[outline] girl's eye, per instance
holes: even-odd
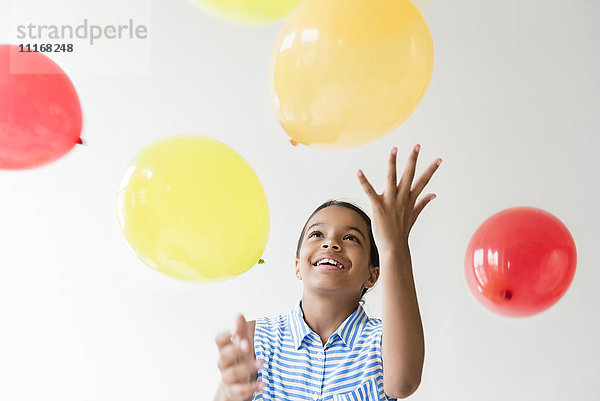
[[[343,238],[346,239],[350,239],[355,242],[360,243],[360,241],[357,236],[351,235],[347,235]],[[318,231],[314,231],[310,233],[307,238],[311,238],[314,236],[322,236],[324,235],[320,232]]]
[[[348,235],[344,238],[350,238],[354,241],[356,242],[360,242],[358,238],[359,237],[357,237],[353,235]]]

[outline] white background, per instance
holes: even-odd
[[[383,188],[388,151],[398,145],[402,162],[415,142],[422,145],[420,169],[439,156],[445,160],[428,188],[439,196],[427,207],[411,234],[411,249],[426,338],[426,357],[423,380],[413,400],[598,400],[600,364],[599,327],[600,271],[595,260],[599,226],[597,162],[600,100],[600,3],[594,0],[546,1],[433,0],[419,4],[432,32],[436,54],[433,79],[423,101],[410,119],[387,137],[358,149],[330,152],[291,146],[273,114],[268,94],[268,60],[280,23],[257,27],[237,26],[212,18],[185,0],[152,2],[150,34],[152,55],[151,73],[90,74],[67,70],[80,96],[85,118],[82,145],[52,165],[28,171],[0,171],[0,400],[121,401],[210,400],[219,380],[214,334],[231,326],[235,312],[243,312],[248,320],[287,312],[298,301],[302,287],[293,274],[295,245],[304,220],[319,203],[333,197],[350,199],[368,209],[368,204],[354,172],[361,167],[379,191]],[[267,193],[271,216],[271,230],[263,264],[232,280],[215,284],[189,284],[156,273],[139,261],[119,231],[115,209],[116,190],[127,163],[145,146],[157,139],[178,134],[210,135],[233,147],[254,167]],[[473,232],[490,214],[514,206],[536,206],[555,214],[570,229],[578,248],[578,269],[569,291],[554,307],[536,316],[520,319],[503,318],[485,309],[470,294],[463,275],[464,251]],[[378,287],[367,296],[367,312],[378,317],[382,305]],[[8,41],[7,0],[0,0],[1,44]],[[120,3],[111,0],[102,3],[119,15]]]

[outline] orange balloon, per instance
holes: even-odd
[[[279,33],[272,52],[270,78],[272,103],[282,127],[298,143],[326,149],[341,149],[359,146],[385,136],[409,117],[424,96],[432,75],[433,67],[433,44],[428,26],[417,8],[408,0],[303,0],[291,14]]]

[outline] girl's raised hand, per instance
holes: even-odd
[[[397,179],[396,164],[397,147],[393,148],[390,154],[386,186],[385,191],[379,196],[360,169],[357,173],[360,184],[371,202],[373,217],[373,232],[376,244],[383,249],[388,250],[392,249],[399,244],[407,244],[410,231],[421,211],[436,195],[431,193],[419,198],[419,196],[441,163],[439,158],[433,161],[417,180],[413,182],[415,174],[418,153],[421,145],[416,145],[410,153],[404,172],[398,183]]]
[[[228,331],[218,334],[215,339],[219,350],[218,366],[221,372],[221,383],[215,400],[224,401],[242,401],[251,400],[255,392],[260,391],[265,387],[263,381],[257,381],[257,373],[262,366],[263,360],[256,360],[248,334],[247,324],[245,318],[240,313],[236,320],[236,325],[233,333]]]

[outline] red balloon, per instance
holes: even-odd
[[[19,52],[19,47],[11,45],[0,45],[0,169],[23,169],[35,167],[49,163],[61,157],[71,150],[77,142],[81,144],[82,114],[78,96],[69,78],[60,67],[43,54],[35,52]]]
[[[494,312],[505,316],[520,317],[533,315],[547,309],[560,299],[567,290],[574,276],[576,265],[576,248],[572,237],[563,223],[550,213],[532,207],[519,207],[502,211],[488,218],[475,232],[468,246],[465,259],[465,272],[467,283],[475,297],[485,306]]]

